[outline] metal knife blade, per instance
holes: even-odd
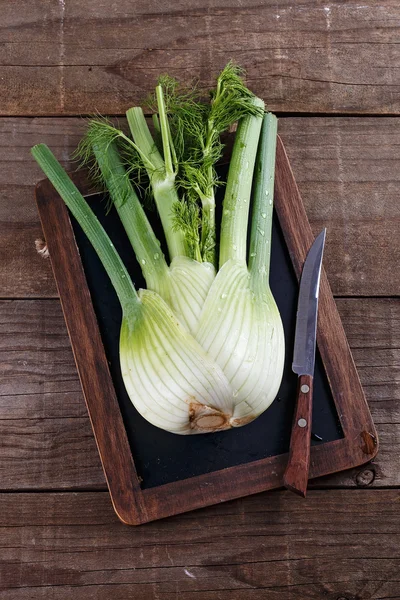
[[[316,337],[318,305],[319,287],[323,253],[326,234],[326,228],[317,237],[309,251],[304,264],[301,278],[296,321],[294,352],[292,367],[293,372],[299,375],[307,374],[312,376],[314,373]]]

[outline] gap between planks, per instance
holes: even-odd
[[[278,119],[293,118],[376,118],[381,119],[392,118],[396,118],[400,116],[400,112],[377,113],[363,112],[318,112],[298,111],[294,112],[288,111],[271,111],[276,115]],[[0,121],[3,119],[72,119],[81,118],[85,119],[93,118],[93,113],[78,113],[74,114],[52,113],[35,115],[29,114],[20,114],[16,115],[11,113],[9,114],[0,114]],[[109,113],[105,112],[100,114],[106,118],[125,118],[127,113]],[[150,118],[153,113],[145,113],[145,118]]]

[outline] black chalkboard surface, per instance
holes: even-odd
[[[276,219],[273,226],[271,286],[283,318],[286,337],[287,357],[283,381],[276,400],[268,410],[251,424],[231,431],[191,436],[176,436],[153,427],[138,415],[126,394],[119,370],[118,341],[121,311],[107,277],[79,227],[71,222],[66,205],[48,180],[39,181],[35,191],[40,217],[86,403],[114,509],[122,522],[135,525],[282,486],[288,455],[289,438],[295,394],[296,379],[290,368],[299,277],[308,251],[314,239],[282,140],[278,137],[275,180],[275,203]],[[320,290],[317,341],[320,355],[316,361],[313,431],[315,437],[311,452],[309,477],[314,478],[364,464],[376,456],[378,449],[377,435],[326,274],[322,268]],[[106,217],[104,201],[99,196],[90,198],[89,202],[109,232],[137,287],[144,285],[139,269],[117,216],[113,211]],[[92,187],[84,170],[71,174],[72,180],[84,196],[90,194]]]
[[[297,281],[277,217],[273,222],[270,285],[280,311],[285,331],[286,357],[282,383],[276,399],[269,409],[254,421],[244,427],[222,432],[189,436],[180,436],[166,432],[153,426],[139,415],[126,393],[119,366],[119,336],[121,313],[119,302],[106,273],[93,249],[77,223],[71,218],[76,240],[85,272],[110,370],[138,474],[141,479],[142,489],[153,487],[287,452],[289,447],[291,425],[296,393],[297,376],[292,373],[291,368],[298,289]],[[325,443],[342,437],[342,431],[321,358],[317,352],[314,387],[313,426],[313,444]],[[137,289],[146,286],[140,269],[117,213],[113,208],[106,215],[106,198],[99,195],[88,197],[88,202],[109,234],[117,250],[128,269]],[[160,240],[162,234],[153,215],[149,215]]]

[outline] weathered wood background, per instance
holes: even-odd
[[[0,598],[6,600],[120,599],[253,600],[369,600],[400,599],[400,226],[400,4],[395,0],[258,2],[247,0],[174,0],[164,4],[150,0],[34,0],[17,2],[0,0],[0,366]],[[314,481],[306,502],[280,490],[132,529],[118,523],[107,494],[49,264],[35,253],[34,242],[41,232],[33,196],[34,183],[41,177],[28,152],[34,143],[47,142],[65,165],[83,129],[81,115],[97,111],[118,116],[148,93],[161,70],[187,80],[198,76],[203,86],[231,58],[247,68],[249,85],[281,116],[280,127],[314,232],[328,226],[325,265],[380,437],[381,450],[373,465]]]

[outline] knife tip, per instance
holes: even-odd
[[[327,229],[325,226],[320,233],[318,235],[316,239],[320,239],[319,238],[325,242],[326,235],[327,231]]]

